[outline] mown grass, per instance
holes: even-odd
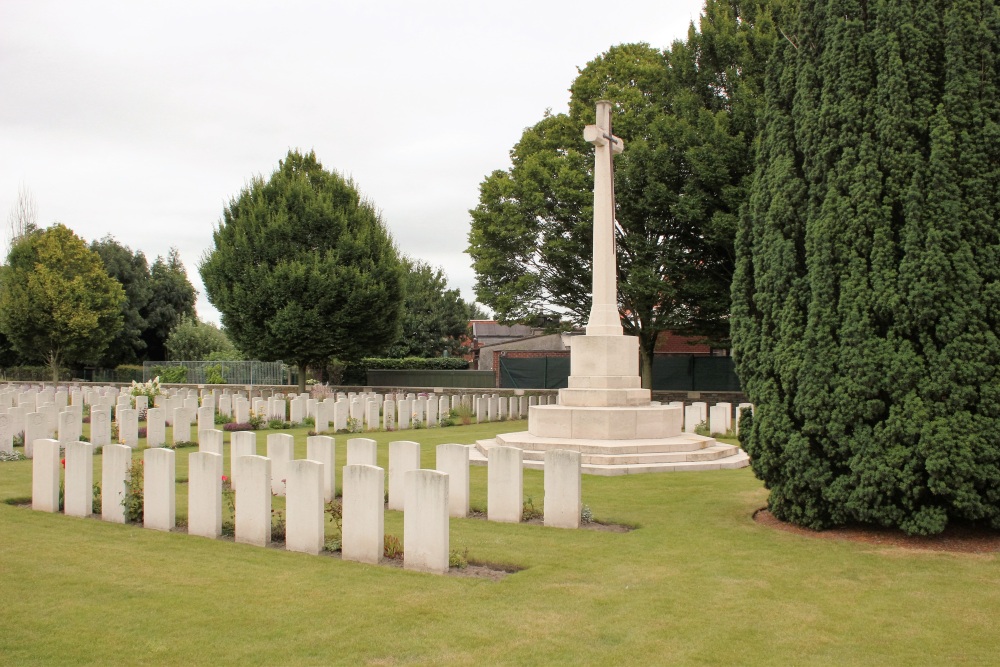
[[[499,581],[427,575],[193,537],[36,512],[0,503],[0,663],[13,665],[376,664],[484,665],[488,664],[900,665],[997,664],[1000,563],[997,556],[927,553],[805,537],[756,525],[750,516],[767,495],[749,470],[585,478],[583,496],[597,518],[639,524],[629,533],[557,530],[535,525],[500,525],[472,519],[451,521],[451,544],[475,560],[515,564],[526,568]],[[411,439],[423,444],[423,465],[432,466],[436,443],[469,442],[499,432],[524,429],[524,423],[512,423],[376,434],[384,466],[388,440]],[[0,499],[30,496],[30,462],[0,463]],[[486,506],[486,468],[472,467],[472,504]],[[525,493],[542,505],[542,475],[525,471]],[[385,531],[402,536],[402,515],[388,511]],[[305,455],[305,429],[295,430],[297,457]],[[178,450],[178,476],[186,476],[187,449]],[[339,435],[338,462],[343,465],[346,436]],[[178,485],[178,507],[186,502],[186,485]]]

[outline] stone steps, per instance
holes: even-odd
[[[665,472],[699,471],[742,468],[749,465],[749,457],[738,447],[717,442],[713,439],[700,436],[685,436],[673,439],[678,442],[662,443],[672,445],[669,449],[654,452],[647,447],[640,452],[606,451],[598,453],[597,446],[591,443],[586,446],[588,453],[582,453],[581,462],[582,473],[603,476]],[[486,465],[489,449],[502,443],[493,439],[479,441],[470,447],[470,463],[474,465]],[[544,450],[523,448],[524,468],[543,470]],[[548,449],[568,449],[581,450],[583,445],[563,441],[560,447],[552,446]],[[546,442],[553,446],[557,443]]]

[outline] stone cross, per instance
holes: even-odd
[[[595,145],[594,182],[593,265],[593,283],[592,306],[586,330],[587,335],[622,335],[623,331],[620,320],[617,297],[617,271],[614,236],[615,205],[613,175],[613,155],[623,152],[623,141],[611,132],[611,102],[597,101],[596,124],[585,126],[584,139]]]

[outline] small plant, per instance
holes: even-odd
[[[288,429],[292,428],[292,424],[290,422],[284,421],[280,419],[271,419],[268,423],[268,428],[273,430],[277,430]]]
[[[158,376],[144,383],[137,383],[133,380],[131,384],[130,393],[130,405],[134,408],[136,404],[135,398],[138,396],[146,396],[148,400],[148,405],[152,405],[154,401],[154,396],[161,394],[160,381],[160,377]]]
[[[541,519],[543,516],[543,512],[535,507],[533,503],[533,498],[529,496],[523,504],[522,511],[522,521],[527,522],[536,519]]]
[[[315,426],[315,418],[310,416],[307,416],[302,420],[301,425],[308,426]]]
[[[248,422],[241,423],[237,422],[231,422],[223,425],[223,431],[249,431],[254,430],[253,425]]]
[[[193,447],[198,447],[198,443],[191,441],[181,440],[183,441],[176,441],[172,443],[164,443],[162,447],[175,450],[178,449]]]
[[[383,554],[386,559],[403,559],[403,546],[401,540],[394,535],[388,534],[384,534],[384,550]]]
[[[585,524],[593,523],[594,521],[593,514],[591,508],[587,505],[583,505],[581,512],[581,522]]]
[[[222,483],[222,501],[228,509],[228,515],[223,519],[222,532],[225,535],[235,535],[235,491],[232,485],[231,479],[227,476],[223,475],[221,479]]]
[[[13,446],[22,447],[24,446],[24,440],[25,436],[23,430],[13,436],[12,441]]]
[[[93,485],[92,510],[92,514],[100,514],[102,510],[102,505],[101,484],[95,482]]]
[[[413,429],[422,429],[426,427],[422,418],[418,418],[418,415],[414,414],[411,417],[411,425]]]
[[[346,423],[347,433],[359,433],[363,432],[363,425],[361,420],[352,417],[348,417]]]
[[[231,416],[220,413],[216,413],[214,417],[214,423],[217,425],[223,425],[231,423],[234,420]]]
[[[140,427],[137,431],[137,437],[140,438],[146,438],[147,436],[148,431],[146,427]],[[81,439],[82,441],[82,436]]]
[[[451,418],[456,420],[462,425],[469,425],[472,423],[474,416],[474,412],[470,406],[463,403],[454,408],[452,408],[449,414]]]
[[[143,519],[144,499],[143,493],[144,483],[144,471],[142,459],[132,459],[126,471],[125,486],[125,493],[122,499],[122,504],[126,521],[132,523],[141,523]]]
[[[263,414],[258,414],[252,410],[251,410],[249,414],[249,420],[250,430],[259,430],[264,427],[265,420]]]
[[[695,434],[707,437],[711,435],[709,427],[707,421],[702,421],[696,425],[694,430]]]
[[[468,547],[461,552],[457,550],[451,550],[449,553],[449,568],[465,569],[469,566],[468,557]]]
[[[286,524],[284,512],[281,510],[272,510],[272,516],[271,537],[272,541],[279,542],[284,542],[286,535]]]
[[[5,462],[25,460],[25,456],[20,452],[16,451],[6,452],[0,451],[0,462]]]
[[[325,504],[325,512],[337,529],[338,537],[341,533],[342,529],[342,500],[335,498]]]
[[[327,538],[324,543],[323,550],[330,552],[337,552],[341,551],[342,543],[340,538]]]

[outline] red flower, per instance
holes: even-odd
[[[63,458],[61,460],[61,464],[63,468],[65,468],[66,460],[67,459]]]
[[[228,482],[229,480],[229,478],[227,476],[223,475],[221,479],[222,479],[223,482]]]

